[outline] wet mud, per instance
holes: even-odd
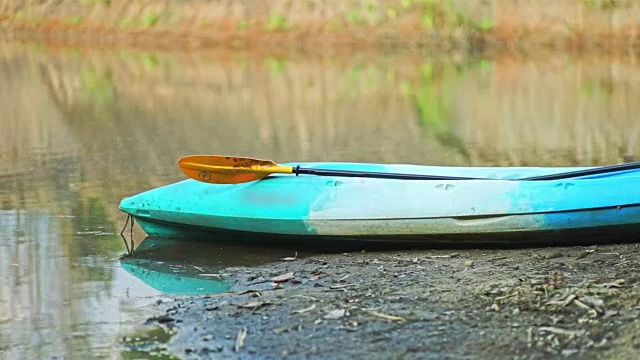
[[[511,358],[527,359],[556,358],[603,358],[632,359],[640,347],[640,292],[638,288],[638,244],[510,249],[458,249],[383,251],[359,251],[335,254],[317,254],[303,258],[291,256],[261,266],[228,268],[218,274],[204,274],[218,276],[230,285],[228,292],[215,294],[172,296],[156,304],[161,316],[148,319],[146,325],[163,327],[173,335],[166,345],[166,355],[189,359],[372,358],[376,359]]]

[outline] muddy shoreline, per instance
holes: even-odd
[[[256,267],[238,267],[225,270],[226,280],[233,284],[229,293],[200,296],[173,296],[157,305],[161,315],[147,321],[148,326],[164,326],[174,335],[167,344],[167,353],[180,358],[193,359],[233,358],[237,359],[324,358],[396,358],[400,359],[449,358],[603,358],[632,359],[640,347],[640,298],[638,264],[638,244],[512,249],[469,249],[367,252],[363,251],[291,259]],[[142,344],[125,343],[123,347],[133,349]]]

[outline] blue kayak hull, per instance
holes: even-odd
[[[575,170],[579,168],[469,168],[337,163],[300,164],[315,168],[462,176],[485,177],[493,180],[436,181],[404,180],[278,175],[256,182],[232,185],[214,185],[188,180],[154,189],[123,200],[119,208],[134,217],[148,235],[163,237],[231,238],[235,237],[256,238],[335,239],[375,241],[440,243],[445,242],[474,242],[489,243],[509,241],[540,241],[570,239],[580,235],[609,240],[632,240],[640,226],[640,171],[627,171],[566,180],[544,181],[516,181],[521,177],[550,174]]]
[[[573,244],[598,244],[616,242],[628,242],[640,240],[640,223],[603,226],[572,227],[556,230],[520,230],[504,232],[488,232],[444,234],[435,234],[431,233],[419,235],[415,234],[401,235],[356,235],[324,236],[318,235],[308,236],[252,232],[205,227],[151,220],[144,218],[136,218],[138,223],[149,236],[165,238],[211,240],[225,242],[254,242],[272,244],[307,243],[311,245],[325,245],[332,242],[350,242],[387,243],[413,245],[417,244],[434,245],[457,245],[474,244],[497,245],[529,245],[544,244],[548,245]],[[640,214],[640,208],[634,209]]]

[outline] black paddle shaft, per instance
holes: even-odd
[[[560,173],[523,178],[519,180],[533,181],[544,180],[556,180],[572,178],[577,177],[594,175],[603,174],[613,172],[633,170],[640,169],[640,162],[632,162],[628,163],[620,164],[592,168]]]
[[[343,170],[314,169],[297,166],[294,169],[294,174],[298,175],[303,174],[321,176],[358,177],[408,180],[496,180],[498,179],[467,177],[463,177],[432,175],[405,174],[374,172],[364,172]],[[561,173],[514,179],[508,180],[521,181],[558,180],[586,176],[602,174],[612,172],[640,169],[640,162],[629,163],[598,167]]]
[[[320,169],[302,168],[297,165],[294,169],[294,174],[298,175],[303,174],[321,176],[357,177],[391,179],[412,180],[487,180],[482,178],[462,177],[443,176],[433,175],[405,174],[373,172],[363,172],[343,170],[330,170]]]

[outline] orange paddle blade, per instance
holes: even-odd
[[[178,163],[181,170],[189,177],[198,181],[216,184],[234,184],[254,181],[262,179],[274,173],[285,173],[289,174],[293,173],[293,167],[289,166],[281,166],[271,161],[248,158],[212,155],[194,155],[181,158]]]

